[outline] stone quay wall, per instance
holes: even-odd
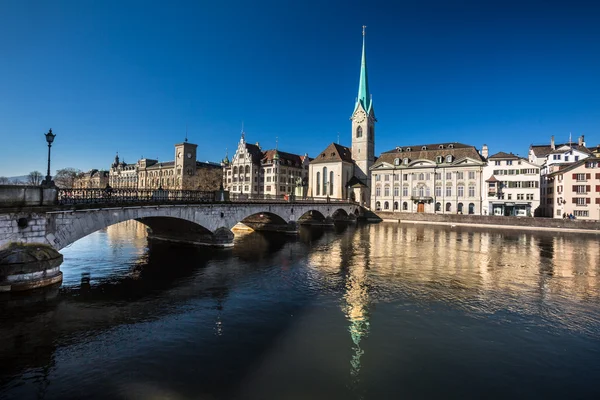
[[[425,223],[448,224],[483,225],[514,227],[521,227],[529,229],[534,228],[576,230],[600,231],[600,221],[577,220],[531,217],[516,217],[494,216],[447,214],[412,213],[394,212],[376,212],[376,216],[383,220],[396,220],[399,222],[420,222]]]

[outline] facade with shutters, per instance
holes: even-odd
[[[547,176],[547,208],[552,214],[554,218],[561,218],[572,215],[577,219],[592,220],[600,220],[600,158],[589,157],[552,173]]]

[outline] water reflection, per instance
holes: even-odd
[[[35,296],[2,296],[0,307],[0,397],[79,398],[82,391],[90,398],[145,396],[149,389],[189,399],[208,393],[217,398],[388,398],[401,387],[406,397],[468,396],[471,390],[494,386],[491,397],[579,395],[585,397],[599,392],[593,383],[600,373],[595,361],[600,354],[600,277],[600,252],[596,236],[388,224],[303,229],[298,236],[254,233],[236,235],[234,248],[221,250],[159,242],[147,242],[144,225],[128,221],[89,236],[65,250],[64,287],[37,292]],[[547,376],[569,373],[569,380],[558,385]],[[87,356],[96,361],[96,369],[85,370]],[[75,377],[81,390],[72,386]]]

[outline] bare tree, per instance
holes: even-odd
[[[9,178],[2,176],[0,176],[0,185],[9,185],[11,182]]]
[[[64,188],[73,188],[76,178],[82,173],[79,169],[71,168],[65,168],[57,170],[54,180],[55,184],[59,187]]]
[[[33,171],[28,174],[27,179],[27,184],[37,186],[41,184],[43,176],[42,176],[41,172],[37,171]]]

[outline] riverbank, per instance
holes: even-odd
[[[600,221],[593,221],[545,218],[527,217],[514,217],[492,216],[445,214],[438,214],[391,212],[377,212],[368,220],[374,222],[377,220],[375,216],[382,222],[421,224],[467,226],[508,229],[527,230],[555,231],[600,234]]]

